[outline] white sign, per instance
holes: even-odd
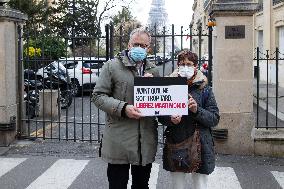
[[[136,78],[135,80],[134,93],[134,104],[141,112],[143,116],[151,116],[174,115],[188,115],[188,87],[186,83],[186,79],[182,78],[138,78],[138,83]],[[147,83],[150,85],[142,85]]]

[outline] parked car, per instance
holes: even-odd
[[[73,95],[78,96],[82,90],[85,91],[92,91],[95,85],[99,75],[101,69],[106,60],[105,58],[99,58],[91,57],[93,58],[77,57],[73,57],[69,58],[61,58],[59,61],[68,71],[70,77],[73,90]]]
[[[156,65],[163,65],[161,64],[166,63],[169,62],[171,60],[171,56],[167,53],[165,53],[165,59],[164,57],[164,53],[156,53],[156,57],[154,53],[154,55],[148,55],[147,58],[148,60],[153,61],[154,61]]]

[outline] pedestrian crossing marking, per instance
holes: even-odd
[[[271,172],[272,174],[282,188],[284,189],[284,172],[272,171]]]
[[[208,180],[208,188],[213,189],[228,189],[226,188],[235,189],[242,189],[237,177],[233,168],[229,167],[216,167],[213,173],[209,175]]]
[[[62,159],[58,160],[48,169],[40,176],[25,189],[52,189],[50,188],[57,189],[67,189],[73,182],[77,177],[83,170],[87,164],[88,164],[89,160],[81,160],[65,159]]]
[[[25,189],[48,189],[52,188],[57,189],[66,189],[72,185],[77,177],[81,174],[87,165],[91,160],[59,159],[45,170],[37,179],[28,181],[30,185]],[[214,172],[208,176],[208,188],[213,189],[240,189],[242,188],[237,176],[233,168],[231,167],[216,167]],[[16,169],[21,169],[21,166],[27,162],[27,158],[0,158],[0,177],[11,172],[16,171]],[[168,172],[160,168],[160,163],[153,163],[149,182],[149,189],[157,189],[158,183],[162,184],[165,180],[164,179],[169,179],[169,174],[165,173]],[[280,187],[284,189],[284,172],[274,171],[270,171],[272,177],[274,177],[274,181],[278,183]],[[130,189],[132,181],[131,174],[131,170],[129,170],[129,180],[127,188]],[[161,178],[159,178],[159,174],[165,175]],[[168,180],[167,180],[166,184],[169,184]]]
[[[150,174],[149,185],[149,189],[156,189],[158,179],[159,169],[159,164],[155,163],[152,163],[151,176]]]
[[[152,163],[151,174],[150,173],[150,178],[148,184],[149,182],[149,189],[156,189],[158,179],[159,169],[159,164],[157,163]],[[129,173],[129,178],[128,182],[127,189],[131,189],[132,179],[131,171],[131,167],[130,166]]]
[[[11,170],[26,160],[26,158],[0,158],[0,177],[4,175]]]

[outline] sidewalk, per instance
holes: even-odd
[[[274,84],[268,84],[268,97],[267,99],[267,86],[266,82],[260,81],[259,88],[259,107],[260,107],[264,110],[266,110],[266,104],[268,98],[268,101],[268,109],[269,113],[275,116],[276,116],[276,85]],[[284,88],[279,86],[278,89],[278,110],[277,108],[278,115],[277,115],[280,120],[284,121]],[[254,80],[253,85],[254,88],[253,92],[254,100],[254,104],[258,103],[257,102],[257,82],[255,78]]]

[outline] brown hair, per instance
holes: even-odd
[[[195,67],[198,63],[198,58],[197,54],[192,52],[188,50],[182,50],[182,51],[178,53],[178,62],[176,63],[180,64],[178,63],[182,61],[186,58],[188,58],[188,60],[193,62]]]

